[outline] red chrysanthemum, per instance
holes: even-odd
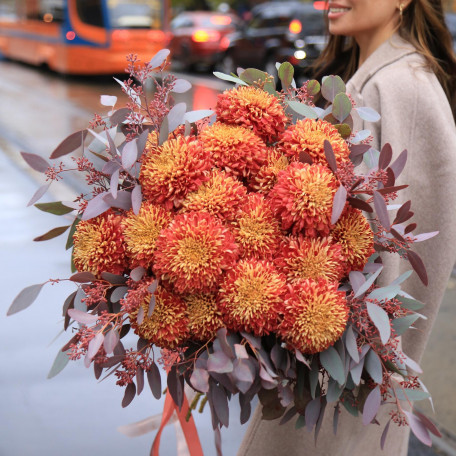
[[[264,140],[269,143],[273,142],[285,131],[285,127],[288,121],[283,108],[277,98],[261,89],[253,87],[242,86],[237,88],[226,91],[218,96],[216,108],[217,119],[222,122],[229,124],[241,126],[251,129]]]
[[[287,168],[289,164],[287,157],[274,148],[268,148],[267,158],[265,163],[253,177],[249,180],[249,185],[253,190],[267,195],[277,182],[279,172]]]
[[[144,157],[139,178],[143,194],[148,200],[157,204],[163,204],[166,209],[171,209],[174,205],[179,206],[181,201],[188,193],[197,189],[201,184],[209,178],[208,170],[212,167],[212,163],[209,154],[205,152],[200,143],[190,138],[180,136],[175,139],[165,141],[161,147],[151,147]]]
[[[207,213],[199,212],[177,215],[170,226],[161,232],[156,244],[154,270],[157,276],[172,284],[179,293],[203,293],[215,290],[224,271],[233,267],[238,256],[238,248],[234,241],[234,237],[229,231],[219,220]]]
[[[130,259],[131,267],[141,266],[148,269],[153,263],[153,254],[155,250],[156,241],[162,229],[168,226],[172,218],[170,213],[160,206],[145,202],[142,205],[137,215],[131,211],[123,221],[124,227],[124,234],[127,254]]]
[[[191,295],[188,295],[184,298],[187,305],[189,324],[189,330],[192,339],[197,341],[206,342],[211,340],[215,337],[217,330],[224,326],[221,312],[218,308],[216,297],[214,295],[204,294],[195,294]]]
[[[295,162],[290,164],[286,170],[279,173],[278,181],[269,195],[270,203],[275,215],[282,220],[282,229],[291,230],[293,234],[297,234],[304,230],[307,237],[314,237],[319,234],[324,236],[328,235],[331,227],[330,222],[334,196],[339,186],[334,174],[325,166],[318,164],[309,165],[305,163]]]
[[[225,124],[217,122],[202,131],[199,137],[204,149],[210,154],[216,166],[230,174],[237,176],[244,177],[250,176],[252,173],[256,173],[266,160],[267,148],[262,139],[251,130],[238,126]]]
[[[87,271],[99,276],[103,272],[107,272],[115,274],[122,274],[127,266],[127,262],[122,225],[123,217],[109,210],[103,214],[93,219],[80,221],[73,236],[74,246],[73,257],[74,265],[79,272]]]
[[[335,241],[341,244],[343,253],[346,258],[347,272],[354,270],[362,270],[370,257],[374,252],[374,234],[369,223],[360,210],[348,206],[335,225],[331,233]]]
[[[314,163],[319,163],[328,166],[324,150],[324,141],[327,140],[331,143],[337,164],[349,160],[350,151],[346,142],[342,137],[337,129],[329,122],[322,120],[306,119],[297,121],[295,125],[291,125],[285,132],[277,146],[277,148],[287,156],[298,161],[300,152],[306,152],[313,159]]]
[[[222,312],[224,321],[228,328],[235,331],[244,331],[259,336],[265,335],[271,332],[276,331],[283,302],[283,296],[286,291],[286,278],[269,262],[252,259],[250,260],[241,260],[236,267],[228,272],[219,294],[219,306]]]
[[[323,279],[316,281],[308,279],[299,281],[289,286],[289,291],[286,296],[282,321],[278,330],[278,334],[288,345],[301,351],[310,354],[322,352],[335,343],[342,335],[345,329],[348,318],[348,309],[344,292],[337,290],[338,282],[329,282]]]
[[[241,248],[241,256],[245,258],[255,257],[258,259],[271,259],[277,249],[282,238],[282,234],[280,229],[278,220],[275,218],[270,207],[261,194],[250,193],[247,201],[238,212],[234,224],[234,231],[236,242]]]
[[[323,278],[329,281],[339,281],[343,276],[345,269],[345,258],[342,253],[342,247],[339,243],[334,243],[331,238],[308,238],[301,236],[287,238],[280,247],[279,254],[275,260],[275,264],[287,277],[288,282],[293,283],[299,280],[311,279],[316,280]]]
[[[182,345],[189,337],[187,310],[186,304],[181,297],[159,286],[153,295],[149,293],[144,300],[141,307],[130,314],[130,324],[136,334],[140,337],[150,342],[159,347],[167,349],[173,349]],[[149,309],[151,302],[154,304],[153,310],[150,314]]]
[[[231,220],[245,197],[247,190],[241,182],[221,171],[213,169],[210,179],[199,187],[197,191],[188,194],[182,204],[183,211],[188,212],[192,211],[197,212],[207,212],[221,219]]]

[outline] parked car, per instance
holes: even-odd
[[[170,25],[172,34],[170,45],[171,55],[173,60],[185,69],[190,69],[199,65],[203,65],[209,67],[215,64],[220,56],[221,52],[227,47],[228,43],[226,36],[236,30],[240,27],[241,21],[236,15],[229,13],[225,13],[205,11],[191,11],[181,13],[172,20]]]
[[[453,48],[456,53],[456,13],[446,13],[445,17],[446,23],[452,36],[453,40]]]
[[[235,72],[237,67],[253,67],[262,69],[271,74],[275,74],[275,63],[287,61],[294,65],[297,76],[306,74],[309,67],[319,55],[326,42],[323,9],[318,9],[312,4],[306,4],[296,1],[274,1],[260,4],[252,9],[252,18],[248,24],[239,31],[228,36],[229,44],[220,59],[218,69],[225,73]]]

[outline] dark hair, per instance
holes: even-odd
[[[412,0],[404,11],[397,31],[401,37],[412,44],[425,59],[428,66],[436,75],[449,101],[455,120],[456,118],[456,58],[452,45],[452,38],[445,22],[442,0]],[[356,72],[359,55],[359,49],[354,39],[349,37],[330,35],[328,43],[321,55],[314,65],[314,77],[319,80],[325,75],[332,74],[338,74],[345,82]]]

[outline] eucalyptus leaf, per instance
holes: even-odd
[[[413,323],[420,318],[419,314],[410,314],[412,315],[407,315],[403,317],[397,318],[393,320],[392,321],[392,326],[397,336],[401,335],[414,324]]]
[[[357,344],[356,337],[352,328],[353,327],[349,325],[346,330],[345,333],[345,346],[351,358],[357,363],[359,363],[359,354]]]
[[[365,293],[373,284],[383,269],[383,266],[379,268],[379,269],[366,279],[366,281],[360,286],[358,290],[355,294],[354,296],[355,298],[359,297]]]
[[[404,389],[400,388],[396,388],[395,391],[397,398],[402,401],[412,401],[410,402],[417,401],[428,399],[431,395],[427,392],[415,389],[405,388]]]
[[[218,77],[217,78],[238,84],[246,86],[248,86],[248,84],[241,79],[237,77],[230,75],[225,74],[220,72],[213,72],[214,76]]]
[[[379,332],[382,343],[385,345],[388,341],[390,339],[391,333],[390,321],[387,313],[378,305],[373,303],[367,302],[366,305],[369,316]]]
[[[323,77],[321,87],[321,93],[325,99],[332,103],[334,100],[337,94],[346,92],[346,87],[344,81],[338,76],[331,75]]]
[[[375,417],[380,407],[381,403],[381,395],[380,388],[381,387],[377,386],[370,392],[366,399],[363,409],[363,424],[365,425],[370,424]]]
[[[31,305],[36,299],[45,283],[37,284],[29,286],[23,289],[16,297],[13,301],[7,312],[7,316],[12,315],[25,309]]]
[[[64,205],[63,203],[59,201],[60,202],[42,203],[35,204],[35,207],[44,212],[53,213],[51,214],[58,215],[64,215],[69,213],[73,211],[74,209]]]
[[[59,236],[65,232],[70,228],[70,224],[66,226],[57,227],[53,229],[52,229],[46,233],[33,239],[35,242],[39,242],[49,240]]]
[[[303,103],[295,101],[286,100],[287,103],[293,111],[307,118],[314,119],[318,118],[318,116],[315,110],[311,107]]]
[[[27,208],[28,207],[34,204],[42,198],[49,188],[51,184],[51,182],[50,182],[40,186],[36,191],[30,200],[27,204]]]
[[[345,380],[344,367],[342,361],[337,351],[334,347],[330,347],[319,354],[320,362],[330,375],[332,377],[341,385],[345,384]]]
[[[359,108],[355,108],[355,109],[360,117],[364,120],[368,122],[376,122],[380,120],[380,116],[378,112],[373,109],[369,107],[357,107]]]
[[[70,360],[69,356],[70,350],[65,351],[59,350],[54,361],[50,370],[48,373],[47,378],[50,379],[54,377],[60,373],[66,366]]]
[[[333,102],[332,113],[335,118],[341,123],[347,118],[351,111],[352,107],[351,101],[345,93],[338,93],[335,97]]]
[[[168,57],[170,53],[170,50],[166,49],[161,49],[153,56],[149,62],[149,66],[153,69],[161,66],[165,62]]]
[[[373,350],[369,350],[365,358],[365,367],[367,371],[371,377],[376,383],[381,384],[383,380],[383,371],[381,362],[378,355]]]

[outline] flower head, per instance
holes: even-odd
[[[342,252],[346,258],[347,272],[354,270],[362,270],[367,262],[369,257],[374,253],[374,234],[367,220],[360,210],[348,206],[335,225],[331,233],[335,241],[339,243],[342,247]]]
[[[156,241],[162,229],[168,226],[171,221],[171,214],[162,207],[144,201],[137,216],[131,211],[123,221],[124,229],[124,234],[127,254],[131,260],[132,267],[141,266],[148,269],[153,263],[153,254],[155,250]]]
[[[283,303],[283,296],[286,290],[285,277],[277,271],[271,262],[252,259],[250,260],[241,260],[236,267],[228,272],[219,294],[219,306],[222,312],[224,321],[228,328],[237,331],[245,331],[258,336],[266,335],[277,329],[280,314]]]
[[[233,218],[239,206],[245,197],[247,191],[243,184],[236,179],[219,170],[213,170],[209,180],[201,185],[195,192],[189,193],[182,203],[184,212],[197,211],[207,212],[221,219],[227,219],[229,220]]]
[[[277,267],[286,274],[288,282],[293,283],[299,280],[311,279],[316,280],[323,278],[329,281],[338,281],[342,278],[345,268],[345,258],[342,254],[342,249],[341,245],[333,242],[331,238],[308,238],[301,236],[295,237],[288,237],[280,247],[278,257],[274,260]]]
[[[289,291],[285,298],[285,303],[282,321],[277,332],[286,343],[304,353],[318,353],[324,351],[341,337],[345,329],[348,318],[348,308],[346,304],[345,293],[337,290],[338,282],[329,282],[323,279],[316,281],[310,279],[299,281],[289,286]]]
[[[140,337],[154,344],[159,347],[167,349],[173,349],[183,344],[189,337],[187,310],[185,303],[181,297],[164,289],[163,287],[159,286],[153,295],[149,293],[145,298],[140,308],[134,311],[130,314],[130,323],[136,334]],[[151,305],[154,305],[153,310],[150,314],[149,310]]]
[[[230,174],[242,177],[246,177],[258,171],[266,160],[267,148],[263,140],[252,131],[244,127],[217,122],[202,131],[199,137],[204,149],[209,152],[216,166]]]
[[[222,223],[210,214],[202,212],[194,212],[176,216],[168,228],[162,231],[157,241],[154,268],[156,275],[172,284],[179,293],[202,293],[214,291],[224,271],[233,267],[238,256],[238,248],[234,241],[234,237]]]
[[[210,341],[215,337],[217,330],[223,326],[222,315],[217,305],[217,301],[215,295],[205,294],[191,294],[193,295],[188,295],[184,298],[187,305],[189,322],[189,329],[192,339],[203,342]]]
[[[287,169],[279,174],[278,182],[269,194],[270,203],[275,215],[282,219],[282,229],[287,230],[291,229],[294,235],[304,230],[307,236],[314,237],[318,234],[325,236],[329,234],[334,195],[338,187],[337,180],[331,171],[325,166],[318,164],[311,165],[298,162],[294,162],[289,165]]]
[[[350,151],[346,142],[342,137],[337,129],[330,123],[324,120],[304,119],[296,122],[296,124],[289,127],[282,137],[277,147],[283,153],[287,156],[298,160],[301,151],[308,153],[315,163],[320,163],[326,166],[328,165],[324,150],[324,141],[327,140],[331,143],[336,159],[337,163],[347,161]]]
[[[277,182],[279,172],[285,170],[289,164],[287,157],[274,148],[268,148],[268,151],[266,161],[254,176],[249,180],[249,185],[254,191],[265,194],[268,194]]]
[[[234,224],[234,231],[236,242],[241,248],[241,256],[249,258],[254,257],[262,259],[270,259],[276,251],[282,236],[278,221],[274,216],[271,209],[261,194],[250,193],[246,202],[238,212]]]
[[[216,107],[216,113],[219,121],[229,124],[242,126],[252,130],[267,142],[274,142],[284,131],[288,121],[283,108],[276,97],[268,93],[261,89],[250,86],[242,86],[237,88],[225,91],[224,93],[219,95]]]
[[[201,184],[209,178],[208,171],[212,164],[209,156],[202,148],[200,142],[179,135],[176,139],[167,140],[159,147],[152,147],[144,157],[139,178],[144,196],[149,200],[155,203],[164,205],[166,209],[171,209],[173,205],[178,206],[183,198],[190,192],[196,190]]]
[[[107,272],[115,274],[122,274],[127,266],[127,263],[122,225],[122,216],[115,214],[111,209],[103,214],[89,220],[84,220],[79,222],[73,237],[74,245],[73,258],[75,267],[79,272],[86,271],[91,272],[98,276],[103,272]]]

